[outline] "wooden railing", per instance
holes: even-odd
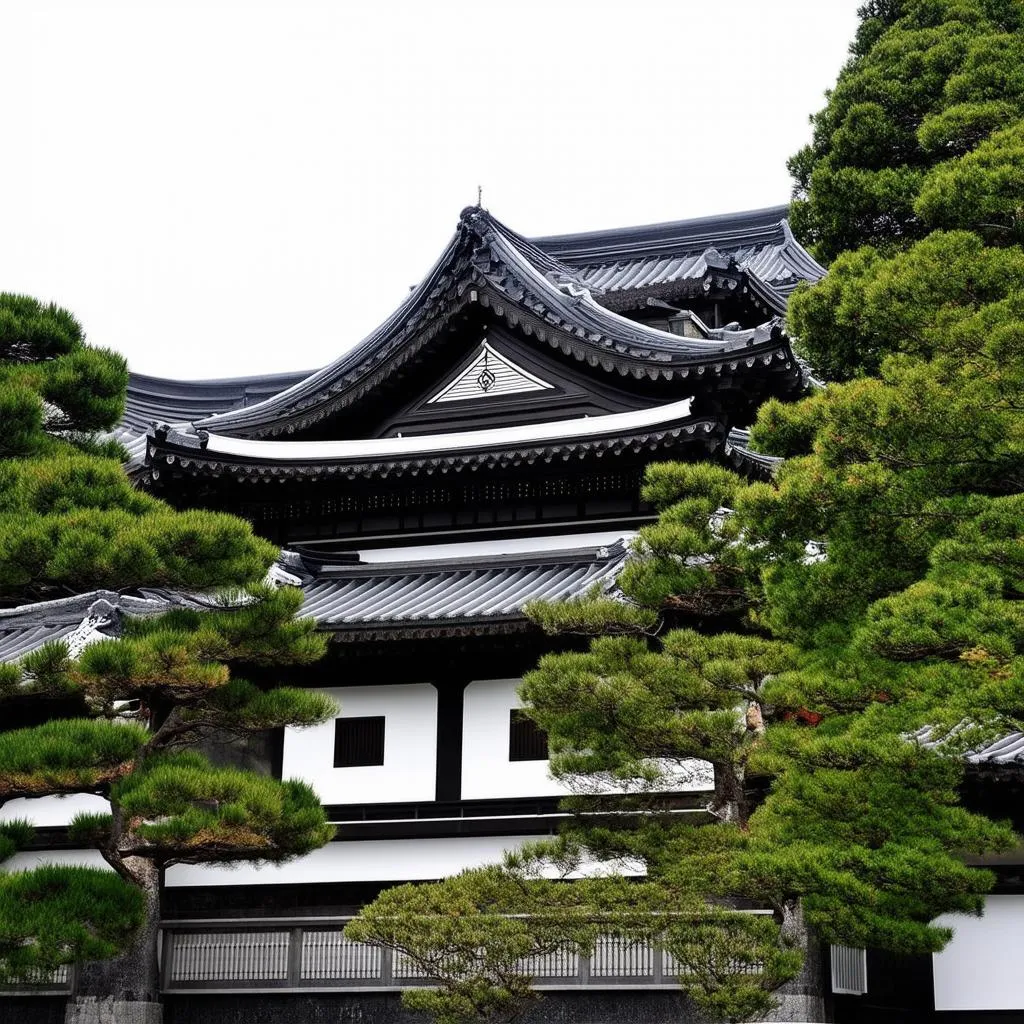
[[[0,986],[0,996],[21,995],[45,995],[66,994],[72,991],[75,967],[66,964],[51,972],[34,971],[6,984]]]
[[[388,949],[350,941],[342,933],[348,917],[276,920],[239,919],[165,922],[162,927],[161,983],[164,993],[202,990],[225,992],[264,990],[339,990],[388,991],[429,984],[423,972],[404,955]],[[653,944],[602,935],[589,957],[565,950],[527,958],[521,965],[539,988],[676,988],[678,968],[671,955]]]

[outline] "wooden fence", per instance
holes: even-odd
[[[227,992],[262,990],[341,990],[388,991],[429,984],[423,971],[400,952],[347,940],[342,931],[349,918],[306,918],[285,920],[218,920],[164,922],[162,933],[161,954],[162,991],[169,993],[201,990]],[[601,936],[591,956],[581,956],[567,950],[526,958],[521,965],[539,988],[619,988],[623,987],[676,988],[678,969],[669,954],[653,945],[612,936]]]

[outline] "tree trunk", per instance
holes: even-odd
[[[742,825],[746,823],[747,811],[744,790],[744,778],[742,772],[727,764],[715,764],[715,787],[711,810],[721,821]]]
[[[804,955],[804,963],[798,975],[784,984],[774,994],[778,1004],[775,1012],[768,1017],[768,1021],[807,1022],[825,1021],[825,979],[821,944],[807,927],[798,901],[792,899],[783,906],[780,929],[783,940],[793,947],[801,950]]]
[[[80,969],[76,994],[68,1004],[65,1024],[161,1024],[162,1008],[159,1002],[159,967],[157,959],[157,943],[160,919],[160,870],[151,860],[135,857],[126,857],[123,864],[145,896],[146,918],[132,945],[122,956],[112,960],[85,964]]]

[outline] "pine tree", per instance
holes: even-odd
[[[146,585],[200,589],[244,585],[262,577],[276,555],[273,546],[254,536],[248,523],[230,516],[200,511],[178,512],[134,487],[120,465],[123,449],[100,433],[114,428],[123,413],[127,374],[122,356],[86,345],[80,325],[68,311],[22,296],[0,293],[0,418],[5,426],[0,441],[0,603],[10,604],[50,598],[100,587],[117,590]]]
[[[161,872],[172,864],[286,860],[327,843],[333,832],[311,787],[214,764],[195,747],[205,742],[229,743],[264,730],[316,724],[335,714],[334,703],[316,693],[274,686],[271,672],[279,664],[304,664],[321,657],[325,646],[312,621],[296,619],[302,594],[293,588],[274,589],[260,583],[276,552],[243,521],[204,512],[178,512],[134,488],[118,462],[119,447],[96,436],[115,424],[123,408],[126,379],[123,359],[85,345],[78,323],[66,311],[19,296],[0,296],[0,408],[11,425],[0,470],[0,595],[9,602],[101,587],[123,590],[145,585],[222,591],[221,603],[208,611],[179,609],[155,618],[126,620],[121,638],[94,642],[73,660],[63,642],[47,644],[16,664],[0,665],[0,706],[37,707],[36,725],[0,732],[0,804],[15,798],[78,793],[100,794],[109,800],[110,813],[78,815],[68,830],[74,843],[97,849],[111,870],[53,867],[0,875],[0,978],[40,977],[63,963],[91,961],[78,989],[84,995],[143,1002],[158,999],[156,940]],[[15,820],[0,828],[0,862],[32,840],[29,824]],[[255,674],[256,684],[231,674],[239,666]]]
[[[887,249],[923,236],[936,222],[918,198],[947,162],[967,155],[996,130],[1018,122],[1024,112],[1024,13],[1018,0],[880,0],[861,7],[861,27],[825,108],[812,117],[813,139],[788,162],[795,182],[792,219],[795,232],[813,245],[818,258],[828,261],[866,244]]]
[[[839,381],[795,404],[766,403],[752,428],[754,446],[785,459],[771,482],[749,482],[715,466],[652,466],[644,495],[660,509],[658,523],[642,530],[620,582],[622,601],[596,597],[530,610],[543,629],[594,636],[587,651],[546,656],[521,686],[527,712],[548,732],[553,773],[573,784],[576,816],[558,842],[532,855],[557,861],[567,850],[604,861],[639,860],[675,915],[672,933],[658,935],[689,967],[680,984],[715,1018],[741,1021],[764,1013],[775,987],[796,972],[802,926],[826,941],[920,955],[942,948],[951,933],[931,923],[943,912],[981,912],[992,874],[964,865],[964,854],[1003,849],[1017,841],[1009,827],[960,805],[964,752],[1024,725],[1024,392],[1024,251],[1021,247],[1021,129],[1024,122],[1024,9],[1017,0],[881,0],[865,4],[850,59],[814,124],[813,142],[790,161],[795,182],[794,229],[831,265],[826,279],[793,294],[788,321],[799,345],[825,377]],[[675,782],[694,757],[711,764],[715,781],[704,824],[672,813]],[[721,904],[746,898],[773,912],[755,921]],[[743,962],[765,965],[761,975],[727,969]]]

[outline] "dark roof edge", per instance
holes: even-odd
[[[782,233],[781,224],[788,214],[788,204],[750,210],[665,222],[559,235],[539,236],[530,239],[535,246],[562,260],[570,259],[574,262],[621,253],[637,252],[647,243],[684,242],[688,245],[699,245],[706,239],[707,243],[729,241],[731,236],[743,238],[749,235],[760,236],[775,232]]]
[[[328,557],[323,559],[315,574],[317,578],[334,580],[350,578],[413,575],[444,571],[497,570],[530,566],[554,566],[607,563],[614,562],[624,557],[627,549],[624,540],[620,539],[607,545],[562,549],[453,556],[435,559],[411,560],[403,562],[365,562],[331,565]],[[299,554],[304,563],[316,561],[307,550]]]

